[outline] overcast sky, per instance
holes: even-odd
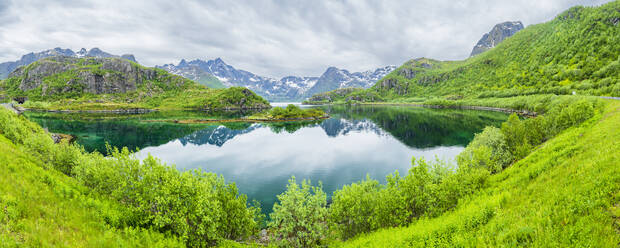
[[[174,62],[176,64],[181,59],[213,59],[220,56],[227,63],[260,75],[278,77],[287,75],[310,76],[320,75],[329,65],[354,71],[361,71],[387,65],[399,65],[410,58],[427,57],[445,60],[465,59],[479,38],[498,22],[521,20],[525,26],[550,20],[565,9],[575,5],[599,5],[610,0],[467,0],[335,1],[308,0],[304,1],[263,1],[259,0],[237,1],[173,1],[113,0],[91,1],[67,0],[0,0],[0,62],[17,60],[22,55],[55,47],[70,48],[76,51],[83,47],[97,47],[114,54],[133,53],[141,64],[151,66]]]

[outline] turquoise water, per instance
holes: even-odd
[[[293,175],[298,179],[311,179],[314,183],[321,181],[325,191],[329,194],[342,186],[365,178],[367,174],[373,178],[383,180],[385,176],[397,170],[402,174],[409,169],[412,156],[430,159],[437,157],[450,161],[470,142],[474,135],[488,125],[497,126],[508,117],[503,113],[467,110],[448,110],[395,106],[320,106],[332,117],[322,121],[307,123],[228,123],[224,125],[214,124],[178,124],[170,122],[149,122],[144,120],[162,119],[207,118],[216,116],[220,118],[233,118],[249,114],[236,112],[214,113],[192,112],[167,112],[136,115],[26,113],[29,118],[54,132],[74,134],[78,137],[77,142],[90,151],[96,150],[105,153],[105,143],[120,147],[126,146],[133,150],[140,148],[136,156],[142,158],[150,153],[168,164],[174,164],[178,170],[199,169],[223,175],[227,181],[235,182],[241,193],[247,194],[248,198],[261,201],[265,212],[269,212],[276,198],[285,188],[288,179]]]

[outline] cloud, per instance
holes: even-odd
[[[233,66],[267,76],[278,77],[288,75],[320,75],[329,65],[356,71],[366,70],[386,65],[399,65],[410,58],[427,57],[445,60],[465,59],[477,40],[498,22],[520,20],[526,25],[547,21],[573,5],[599,5],[609,0],[524,0],[502,1],[466,0],[390,1],[305,1],[261,0],[229,1],[225,0],[193,1],[134,0],[78,1],[15,0],[11,2],[0,1],[0,61],[16,60],[25,53],[59,47],[74,49],[96,47],[115,54],[133,53],[141,63],[150,66],[178,61],[182,59],[209,59],[220,57]]]

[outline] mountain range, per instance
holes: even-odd
[[[4,79],[8,77],[9,74],[19,67],[27,65],[44,58],[55,56],[63,56],[80,58],[83,57],[110,58],[122,58],[137,62],[135,58],[132,54],[115,55],[105,52],[98,48],[93,48],[89,50],[83,48],[77,52],[75,52],[70,49],[63,49],[59,47],[35,53],[31,52],[22,56],[19,60],[15,61],[0,63],[0,79]]]
[[[363,72],[352,72],[334,67],[329,67],[320,77],[310,77],[288,76],[278,79],[257,75],[247,71],[234,68],[233,66],[227,64],[220,58],[206,61],[198,59],[190,61],[182,60],[176,65],[172,64],[167,64],[156,67],[212,87],[224,87],[239,86],[246,87],[267,99],[273,101],[289,101],[300,100],[311,96],[314,94],[341,88],[348,88],[352,87],[363,88],[369,88],[377,81],[395,69],[395,66],[387,66],[376,69]],[[214,80],[218,79],[220,83]]]

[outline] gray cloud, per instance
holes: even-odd
[[[220,57],[230,64],[263,75],[277,77],[287,75],[319,75],[329,65],[356,71],[366,70],[385,65],[399,65],[410,58],[427,57],[445,60],[465,59],[476,41],[496,23],[512,20],[521,20],[526,25],[547,21],[573,5],[599,5],[610,0],[535,0],[489,1],[480,0],[376,1],[342,0],[338,1],[264,0],[229,1],[225,0],[199,1],[180,1],[112,0],[87,2],[75,0],[54,1],[38,0],[0,0],[0,61],[17,60],[22,54],[57,47],[77,49],[83,47],[97,47],[115,54],[133,53],[141,63],[150,66],[178,61],[182,58],[191,59],[209,59]]]

